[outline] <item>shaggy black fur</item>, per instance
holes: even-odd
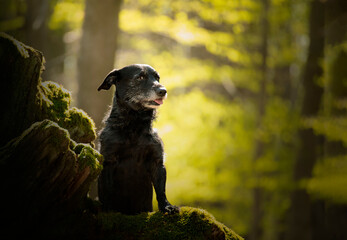
[[[159,211],[173,213],[178,211],[178,207],[171,205],[168,201],[165,194],[166,176],[166,170],[164,164],[164,157],[163,144],[159,136],[152,128],[152,123],[156,116],[156,108],[160,106],[167,95],[164,86],[159,83],[159,75],[153,68],[147,65],[131,65],[118,70],[114,70],[108,74],[104,81],[98,90],[104,89],[108,90],[112,84],[116,84],[116,89],[111,112],[106,121],[106,124],[100,135],[100,140],[101,146],[100,151],[104,158],[104,167],[99,179],[98,187],[99,191],[99,198],[105,211],[117,211],[126,214],[136,214],[141,212],[152,211],[153,185],[156,192],[159,209]]]

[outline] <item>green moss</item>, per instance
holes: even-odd
[[[87,144],[78,144],[74,147],[73,151],[77,154],[78,154],[78,163],[79,169],[80,171],[86,168],[87,167],[89,167],[91,171],[91,176],[92,178],[96,178],[100,173],[102,169],[103,156],[97,151]]]
[[[74,107],[68,110],[65,115],[65,118],[60,121],[60,123],[64,128],[68,129],[73,139],[78,139],[79,142],[83,142],[86,143],[91,142],[96,138],[95,125],[93,120],[82,110],[78,109]]]
[[[39,90],[37,98],[39,103],[41,107],[42,112],[40,118],[45,119],[49,119],[58,123],[62,127],[68,130],[71,138],[77,142],[90,143],[96,139],[95,125],[92,119],[82,110],[75,108],[70,108],[71,96],[70,92],[58,84],[53,82],[47,81],[39,85]]]
[[[129,216],[118,213],[100,213],[98,216],[98,220],[103,232],[105,232],[105,235],[114,234],[114,239],[163,239],[167,240],[174,239],[226,239],[241,240],[242,238],[221,223],[217,222],[213,216],[205,210],[188,207],[182,207],[179,214],[170,215],[159,212],[145,213],[133,216]]]
[[[52,119],[60,121],[59,120],[64,117],[65,113],[68,109],[71,101],[71,96],[70,92],[65,89],[57,84],[57,83],[52,82],[48,81],[41,84],[43,93],[42,97],[44,101],[46,109],[46,113],[50,115]]]

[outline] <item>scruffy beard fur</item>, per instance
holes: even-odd
[[[143,101],[142,100],[142,104],[145,108],[156,109],[157,109],[162,105],[157,103],[156,104],[155,100],[160,99],[162,101],[163,101],[167,98],[167,94],[165,94],[165,96],[161,98],[158,98],[155,92],[153,91],[152,91],[147,100]]]
[[[132,108],[136,110],[143,108],[152,109],[158,109],[166,98],[167,98],[167,93],[163,96],[158,96],[154,89],[146,89],[146,91],[144,91],[137,86],[135,82],[131,82],[128,87],[126,93],[124,97],[124,101]],[[161,101],[161,103],[160,104],[156,101]]]
[[[123,100],[118,97],[116,92],[114,99],[112,107],[111,107],[108,115],[105,119],[105,127],[115,127],[126,128],[131,125],[135,127],[137,132],[140,129],[149,129],[152,127],[152,123],[156,118],[156,109],[154,108],[145,107],[138,99],[129,99]]]

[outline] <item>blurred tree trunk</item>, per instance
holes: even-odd
[[[327,64],[329,71],[327,90],[329,96],[329,100],[325,106],[327,114],[333,116],[339,116],[344,115],[347,113],[345,108],[338,107],[338,102],[342,101],[347,99],[347,84],[346,86],[347,72],[346,64],[347,60],[347,54],[346,50],[335,47],[347,41],[347,1],[343,0],[331,0],[327,2],[325,10],[326,22],[326,43],[329,53],[332,58]],[[335,155],[339,153],[346,154],[345,150],[341,142],[337,143],[335,142],[330,150],[329,145],[327,151],[335,154]]]
[[[118,21],[122,0],[106,0],[101,2],[97,0],[86,0],[85,15],[83,25],[83,29],[78,60],[78,82],[79,86],[78,97],[78,107],[85,111],[94,119],[97,129],[100,129],[102,120],[111,102],[113,91],[98,92],[97,89],[104,79],[108,72],[112,70],[114,66],[115,55],[119,30]],[[96,184],[93,184],[89,195],[94,199],[97,195]]]
[[[337,118],[346,117],[347,113],[346,108],[340,107],[340,103],[347,100],[347,87],[346,83],[347,77],[347,70],[346,66],[347,60],[347,53],[345,49],[340,47],[347,42],[347,1],[343,0],[331,0],[326,2],[325,10],[326,24],[325,30],[326,34],[326,63],[325,67],[326,71],[325,78],[327,83],[325,87],[325,96],[327,99],[325,102],[325,116],[333,120]],[[332,203],[326,200],[315,201],[316,211],[315,215],[320,217],[313,223],[313,234],[320,233],[321,238],[317,237],[313,239],[328,239],[330,235],[339,240],[347,239],[347,230],[345,226],[347,226],[347,204],[340,204]],[[347,150],[342,141],[335,141],[326,139],[324,157],[328,158],[347,155]]]
[[[309,30],[310,45],[308,51],[308,56],[304,71],[303,80],[303,100],[301,114],[303,118],[312,117],[317,116],[321,103],[323,88],[317,84],[318,80],[323,74],[323,70],[320,62],[323,58],[324,54],[324,4],[318,0],[313,0],[310,5]],[[306,190],[299,187],[292,192],[291,197],[291,207],[289,211],[289,223],[286,235],[286,239],[291,240],[295,239],[306,240],[312,239],[312,232],[311,211],[312,207],[309,195]],[[313,167],[317,159],[321,154],[319,151],[323,149],[322,143],[319,137],[315,135],[313,130],[309,128],[300,128],[299,133],[300,144],[297,158],[294,164],[294,181],[297,188],[301,181],[311,177]]]
[[[78,62],[78,81],[79,85],[78,98],[78,106],[87,112],[94,120],[97,128],[100,128],[101,122],[108,107],[111,102],[112,95],[112,91],[106,92],[98,92],[97,89],[102,82],[104,78],[114,67],[115,54],[116,50],[118,33],[119,33],[118,18],[121,5],[121,0],[106,0],[101,3],[99,0],[86,0],[85,12],[85,16],[83,24],[83,30],[80,47]]]
[[[25,22],[24,26],[23,33],[13,34],[27,44],[37,49],[43,53],[46,61],[46,71],[42,72],[43,79],[58,81],[60,83],[58,76],[63,73],[63,60],[53,65],[49,64],[51,60],[63,55],[65,51],[65,45],[63,41],[63,33],[54,32],[49,28],[48,24],[54,10],[54,8],[58,1],[56,0],[27,0],[26,3]],[[19,36],[23,34],[25,36]]]
[[[257,128],[260,129],[262,128],[262,124],[263,118],[265,114],[266,94],[267,75],[268,69],[267,65],[268,51],[268,45],[269,23],[268,19],[269,1],[267,0],[262,0],[262,8],[261,23],[262,27],[261,44],[261,53],[262,59],[260,71],[261,71],[261,78],[260,87],[257,99],[257,110],[258,108],[257,117]],[[251,225],[250,240],[262,239],[263,234],[262,226],[263,214],[263,208],[262,204],[263,196],[263,191],[262,187],[258,185],[261,175],[256,168],[255,172],[256,184],[253,190],[253,195],[252,218]],[[253,159],[255,167],[258,159],[262,157],[264,153],[264,142],[258,135],[255,145],[255,151]]]
[[[51,46],[46,42],[47,38],[49,29],[48,28],[47,23],[52,13],[52,8],[50,7],[51,1],[43,0],[27,0],[27,9],[25,19],[25,38],[26,44],[30,44],[33,47],[41,51],[41,52],[45,52],[48,46]]]

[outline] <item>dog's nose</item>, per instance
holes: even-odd
[[[167,91],[164,87],[161,87],[157,89],[156,92],[158,96],[163,97],[166,95]]]

